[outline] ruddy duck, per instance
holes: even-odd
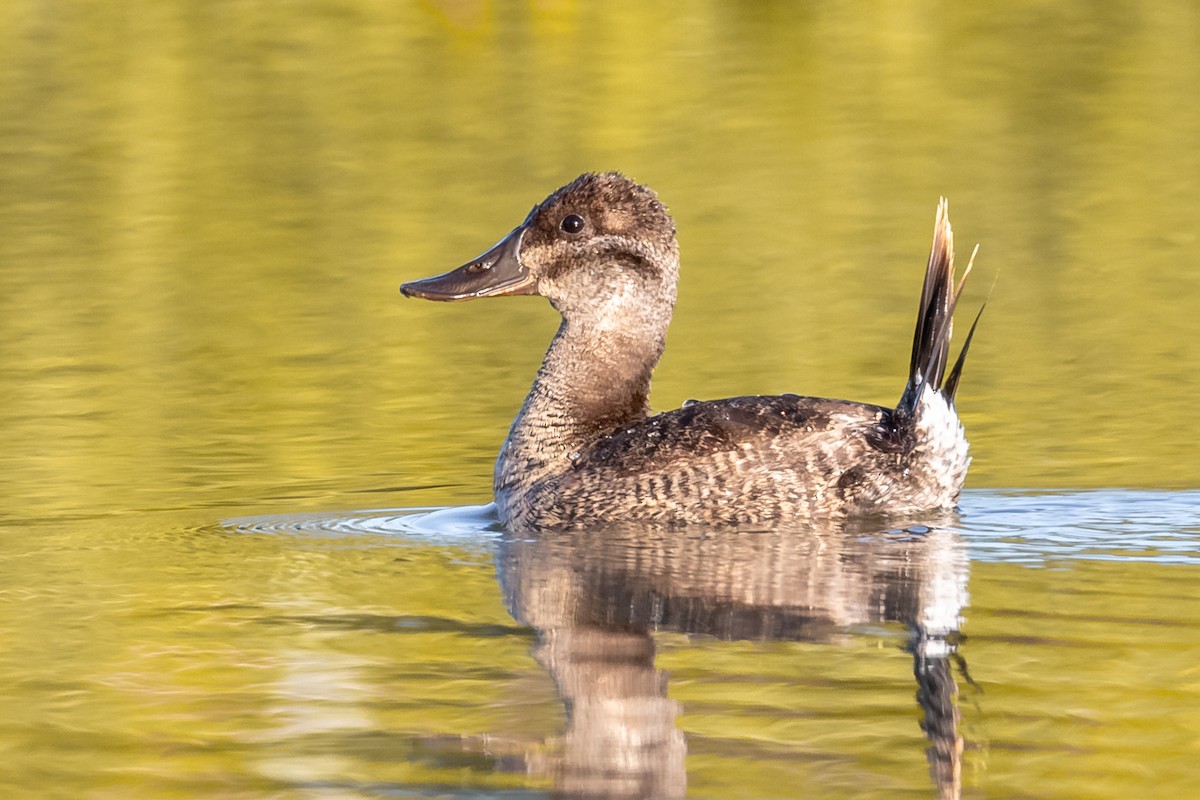
[[[584,174],[534,207],[522,224],[480,257],[451,272],[401,285],[403,295],[441,301],[534,294],[546,297],[563,319],[498,457],[494,475],[495,502],[503,525],[517,532],[587,528],[626,523],[671,528],[689,526],[766,526],[856,515],[905,514],[955,506],[970,462],[965,434],[953,403],[974,324],[954,365],[948,364],[952,318],[970,263],[956,285],[952,235],[945,199],[938,204],[932,248],[921,297],[907,384],[896,408],[791,395],[742,397],[689,404],[654,416],[647,405],[652,373],[661,356],[675,300],[679,261],[674,222],[653,191],[617,173]]]

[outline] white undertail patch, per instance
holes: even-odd
[[[912,468],[914,475],[929,494],[932,506],[950,507],[955,503],[964,481],[970,461],[964,427],[955,410],[944,394],[926,385],[918,402],[915,416],[916,444]]]

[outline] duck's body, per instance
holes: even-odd
[[[670,527],[709,525],[767,525],[849,515],[910,512],[954,507],[969,464],[965,435],[952,405],[963,356],[946,379],[950,325],[957,294],[953,281],[952,239],[944,205],[940,205],[918,321],[908,384],[897,408],[791,395],[744,397],[697,403],[652,417],[647,403],[651,374],[660,357],[675,298],[679,262],[672,221],[653,193],[620,175],[584,175],[536,206],[523,224],[478,260],[445,275],[403,285],[403,293],[440,301],[492,295],[543,294],[564,318],[496,462],[494,492],[501,522],[518,531],[596,527],[625,523]]]

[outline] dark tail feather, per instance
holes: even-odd
[[[974,252],[958,284],[954,278],[953,235],[948,216],[948,202],[942,197],[937,210],[933,243],[923,286],[913,344],[908,383],[897,409],[898,413],[913,416],[926,385],[931,385],[953,402],[969,345],[979,319],[978,314],[960,354],[946,378],[953,316],[964,285],[973,265]]]
[[[946,395],[949,402],[953,405],[962,371],[976,328],[986,305],[986,301],[978,311],[969,330],[961,351],[944,384],[943,391]]]

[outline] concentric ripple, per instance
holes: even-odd
[[[348,512],[281,514],[240,517],[223,520],[223,527],[239,533],[339,536],[386,535],[436,543],[464,545],[486,545],[499,535],[500,529],[493,504],[442,508],[379,509]]]

